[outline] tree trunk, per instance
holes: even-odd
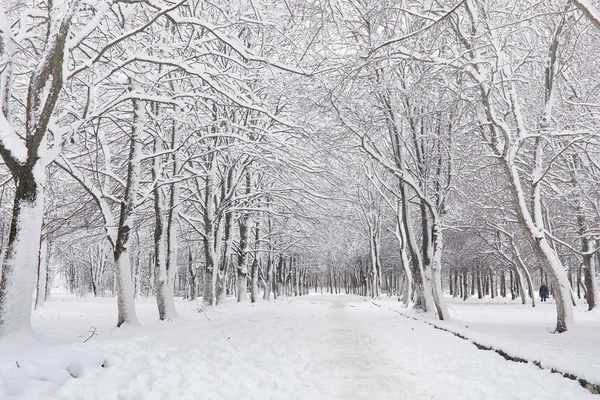
[[[431,238],[431,243],[433,254],[431,258],[432,290],[434,302],[437,312],[439,320],[449,320],[449,314],[445,301],[441,283],[441,273],[442,259],[443,241],[442,232],[438,222],[434,220],[433,222]]]
[[[49,246],[48,244],[47,248],[46,263],[47,261],[46,270],[46,279],[45,296],[45,300],[51,299],[51,291],[54,274],[54,270],[52,258],[53,254],[53,243],[49,241]]]
[[[117,234],[113,252],[116,275],[116,283],[118,314],[117,328],[124,323],[138,324],[134,302],[130,260],[130,235],[133,228],[133,213],[140,180],[142,136],[144,128],[144,110],[142,100],[133,99],[133,124],[130,142],[127,176],[124,198],[121,204]]]
[[[178,317],[174,304],[174,295],[175,275],[177,271],[178,249],[177,227],[179,226],[180,194],[180,183],[175,180],[170,186],[170,194],[168,203],[167,218],[167,236],[166,240],[167,250],[166,266],[167,274],[167,282],[168,286],[167,291],[168,301],[170,308],[172,304],[172,313],[171,318]],[[180,147],[179,131],[174,120],[172,123],[171,148],[174,151],[172,155],[172,169],[171,174],[174,179],[181,173],[180,169],[181,167],[180,152],[176,150]]]
[[[217,163],[216,156],[213,154],[211,159],[209,172],[204,179],[204,187],[205,191],[204,196],[204,234],[203,239],[205,259],[205,264],[203,274],[203,303],[207,306],[211,306],[215,305],[216,285],[217,272],[214,270],[219,267],[219,262],[221,254],[221,222],[217,215],[215,202],[217,201],[214,191],[214,187],[217,177]]]
[[[586,300],[590,311],[596,307],[598,299],[598,287],[595,275],[595,268],[593,254],[589,253],[592,247],[590,243],[590,238],[586,236],[587,226],[585,218],[582,210],[578,210],[578,214],[577,219],[579,228],[578,232],[581,238],[581,245],[583,264],[580,264],[578,270],[578,297],[580,298],[580,292],[579,285],[582,268],[583,266],[583,271],[586,296]]]
[[[248,225],[249,215],[244,212],[239,221],[239,246],[236,269],[237,279],[237,292],[236,294],[237,302],[241,302],[247,300],[247,286],[248,264]]]
[[[509,271],[510,275],[509,285],[510,284],[511,299],[514,300],[516,299],[515,287],[513,273],[512,269]]]
[[[258,273],[258,260],[257,256],[255,256],[251,265],[251,302],[253,303],[257,301],[259,297],[259,293],[258,282],[259,278]]]
[[[237,302],[241,302],[247,300],[247,285],[248,263],[248,225],[250,216],[248,212],[243,212],[239,219],[239,246],[236,269],[237,279]],[[245,171],[245,193],[248,197],[250,195],[252,186],[250,170],[247,168]]]
[[[155,218],[154,241],[154,262],[155,294],[159,316],[159,320],[169,320],[177,317],[174,303],[173,292],[170,288],[167,266],[168,251],[167,246],[168,234],[165,226],[166,218],[166,209],[165,198],[163,188],[157,187],[154,191],[154,210]],[[162,167],[160,157],[155,157],[153,161],[152,177],[153,181],[157,182]],[[154,150],[157,154],[162,148],[159,142],[161,138],[157,137],[154,140]]]
[[[188,258],[189,288],[190,292],[189,293],[189,300],[192,301],[196,300],[197,296],[197,282],[196,284],[197,273],[193,266],[193,260],[191,248],[188,248]]]
[[[244,212],[240,217],[238,224],[239,224],[239,237],[240,242],[237,260],[238,262],[236,267],[237,281],[237,302],[245,301],[248,297],[248,224],[250,219],[250,215],[248,212]],[[252,188],[252,177],[248,168],[244,171],[246,183],[245,193],[247,197],[250,195]]]
[[[46,295],[47,277],[47,254],[48,242],[45,236],[43,236],[41,242],[39,253],[37,275],[37,282],[35,294],[35,308],[43,308],[45,300]],[[96,292],[95,287],[94,288],[94,297]],[[93,275],[92,280],[93,282]]]
[[[482,286],[482,282],[480,268],[482,267],[478,266],[477,265],[476,272],[476,279],[477,291],[478,299],[482,299],[483,297]]]
[[[36,268],[38,261],[43,212],[43,202],[44,196],[42,184],[37,183],[32,170],[26,175],[19,178],[14,200],[13,211],[8,243],[2,270],[2,278],[0,282],[0,337],[10,334],[31,334],[31,316],[32,296],[36,280]],[[36,173],[43,174],[43,166],[36,166]]]
[[[459,295],[458,291],[459,285],[459,281],[458,283],[459,278],[459,274],[458,270],[455,270],[454,273],[454,292],[453,297],[458,297]]]
[[[463,283],[463,300],[465,301],[469,298],[468,273],[467,269],[464,269],[463,272],[463,279],[462,277]]]

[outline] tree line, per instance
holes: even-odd
[[[10,0],[0,10],[0,83],[1,227],[0,335],[31,330],[31,293],[39,307],[50,294],[51,281],[62,280],[71,293],[117,296],[118,324],[137,323],[134,298],[155,295],[161,320],[177,318],[174,296],[201,297],[207,306],[220,305],[229,294],[241,301],[325,291],[373,296],[396,295],[409,306],[448,319],[445,296],[510,296],[535,305],[536,285],[547,282],[557,303],[557,333],[572,327],[576,297],[585,297],[590,310],[597,306],[598,232],[598,107],[595,58],[600,40],[596,7],[586,2],[553,0],[545,2],[507,0],[415,1],[228,1],[172,0],[35,2]]]

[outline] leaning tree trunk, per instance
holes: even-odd
[[[409,263],[406,247],[406,235],[404,231],[404,227],[402,221],[403,216],[401,212],[400,206],[395,213],[397,217],[395,234],[399,245],[400,255],[403,271],[404,269],[405,283],[402,293],[402,300],[407,307],[409,305],[410,299],[413,294],[414,286],[413,281],[414,281]]]
[[[403,216],[402,220],[406,237],[406,243],[409,251],[411,263],[411,274],[413,278],[414,288],[414,292],[413,303],[415,307],[427,311],[433,311],[434,305],[434,301],[426,280],[422,258],[418,248],[418,243],[414,233],[414,229],[410,215],[410,207],[408,191],[405,183],[402,180],[400,183],[402,211]]]
[[[519,251],[515,240],[512,236],[511,241],[514,249],[516,260],[516,267],[519,271],[520,269],[519,278],[522,286],[523,280],[523,275],[527,284],[529,296],[532,303],[532,307],[535,307],[536,304],[535,299],[535,293],[532,280],[531,275],[522,258]]]
[[[558,256],[548,241],[545,235],[541,229],[540,222],[541,207],[539,193],[539,187],[534,190],[533,200],[534,206],[534,210],[538,216],[538,224],[536,225],[527,207],[523,194],[518,172],[515,166],[504,161],[505,170],[509,178],[509,188],[517,213],[519,223],[537,259],[542,266],[545,272],[550,274],[555,292],[554,298],[555,298],[557,310],[557,317],[556,332],[566,332],[570,326],[574,325],[573,311],[570,296],[571,293],[567,275]],[[537,147],[542,146],[538,142]]]
[[[438,223],[434,221],[432,232],[432,240],[431,244],[433,248],[433,254],[431,258],[432,262],[431,266],[432,278],[432,292],[439,320],[449,320],[449,315],[447,306],[445,301],[441,284],[441,270],[442,262],[443,238],[441,228]]]
[[[487,125],[488,143],[497,158],[507,177],[509,194],[520,226],[539,263],[550,276],[554,287],[557,312],[556,332],[564,332],[574,325],[573,311],[570,297],[571,293],[567,276],[560,259],[546,237],[541,204],[541,185],[546,172],[543,163],[543,150],[546,143],[546,138],[550,137],[549,128],[552,119],[554,79],[559,72],[557,64],[559,36],[566,19],[562,19],[555,28],[549,50],[545,74],[544,113],[539,125],[534,128],[537,134],[534,144],[533,167],[530,176],[530,197],[526,197],[521,180],[521,173],[517,165],[517,155],[530,130],[526,123],[513,79],[507,79],[500,88],[502,93],[490,84],[491,78],[487,70],[477,70],[481,73],[471,75],[478,84],[481,97],[483,116],[481,122]],[[486,15],[479,12],[480,10],[467,2],[471,16],[472,36],[477,38],[488,33],[480,32],[480,27],[484,28],[488,25],[479,19],[485,20]],[[496,53],[498,61],[510,76],[509,65],[503,57],[509,57],[500,50]],[[510,115],[505,114],[504,110],[497,109],[497,95],[504,96]],[[478,59],[481,49],[469,53],[473,59]]]

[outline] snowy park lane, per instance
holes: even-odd
[[[155,313],[150,302],[142,304],[138,311],[145,325],[139,328],[112,329],[114,317],[113,303],[102,301],[54,301],[47,304],[48,309],[36,314],[36,326],[54,327],[47,339],[65,344],[19,354],[2,349],[0,368],[2,383],[0,398],[31,399],[264,399],[513,399],[544,399],[551,395],[563,399],[596,398],[576,383],[529,365],[508,362],[495,353],[478,350],[471,344],[419,322],[408,320],[386,309],[354,296],[313,296],[270,303],[229,305],[217,310],[206,310],[211,321],[196,312],[194,304],[180,303],[179,308],[184,320],[167,323],[151,322]],[[58,378],[48,373],[40,381],[40,371],[33,372],[33,363],[58,369],[67,367],[64,354],[79,357],[76,363],[68,361],[79,377]],[[84,345],[79,337],[92,325],[97,326],[97,334]],[[71,318],[75,303],[82,317],[61,329],[62,318]],[[108,363],[107,369],[96,365],[103,357]],[[15,368],[15,357],[19,357],[21,368]]]
[[[317,362],[312,365],[322,365],[321,380],[326,385],[321,388],[322,399],[483,399],[546,399],[551,394],[563,399],[597,398],[575,383],[531,365],[508,362],[495,353],[479,350],[470,343],[425,324],[398,316],[383,307],[377,307],[365,299],[340,296],[327,298],[313,297],[325,305],[330,301],[332,313],[327,324],[320,325],[310,333],[316,339],[321,335],[322,340],[309,340]]]

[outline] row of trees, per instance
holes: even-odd
[[[599,301],[596,280],[599,213],[596,64],[588,55],[597,52],[600,35],[594,6],[576,1],[447,0],[305,2],[167,0],[34,2],[10,0],[0,13],[0,154],[2,158],[2,279],[0,283],[0,336],[30,329],[30,293],[35,290],[37,306],[42,305],[57,270],[74,292],[117,295],[118,324],[137,323],[134,296],[155,294],[161,320],[175,318],[175,287],[193,299],[200,291],[205,305],[218,305],[231,293],[241,300],[304,293],[319,286],[377,297],[384,291],[399,295],[408,305],[447,319],[444,291],[465,295],[477,286],[482,293],[511,292],[532,298],[537,280],[551,284],[557,305],[557,333],[573,325],[574,290],[581,276],[589,310]]]
[[[234,276],[240,301],[246,297],[246,283],[250,281],[252,301],[258,298],[259,278],[268,291],[277,272],[290,270],[296,243],[306,233],[293,217],[303,193],[294,175],[302,175],[303,153],[290,156],[300,141],[286,115],[287,100],[278,89],[280,74],[305,75],[301,68],[290,67],[299,51],[288,43],[290,56],[273,50],[284,38],[265,12],[278,12],[270,4],[188,1],[36,2],[14,1],[4,6],[0,15],[0,55],[2,59],[2,111],[0,152],[5,165],[2,206],[6,209],[13,199],[9,236],[2,244],[5,252],[0,289],[0,335],[30,330],[30,292],[37,286],[38,305],[43,304],[44,290],[49,284],[47,266],[59,268],[72,290],[117,294],[118,324],[137,323],[134,301],[135,292],[155,292],[161,319],[175,318],[174,289],[179,262],[181,241],[195,256],[189,267],[190,294],[193,298],[199,273],[203,278],[202,296],[208,306],[223,300]],[[40,256],[39,248],[53,248],[51,256]]]
[[[442,270],[452,265],[465,271],[469,263],[505,265],[518,277],[521,289],[533,297],[534,277],[552,286],[557,306],[557,333],[567,330],[573,323],[572,270],[581,271],[589,310],[597,306],[598,192],[597,168],[598,160],[596,66],[588,57],[598,49],[597,11],[592,4],[568,1],[532,2],[468,0],[458,2],[342,2],[328,10],[329,29],[323,36],[341,45],[330,50],[331,62],[339,67],[321,86],[329,118],[320,128],[354,141],[370,159],[361,164],[363,181],[353,198],[363,208],[356,222],[364,224],[362,231],[371,259],[367,273],[372,279],[372,295],[377,296],[385,268],[386,244],[397,252],[396,263],[404,267],[410,304],[447,319],[442,288]]]

